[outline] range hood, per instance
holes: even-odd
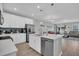
[[[0,6],[0,25],[3,25],[4,21],[4,18],[2,14],[3,14],[2,5],[1,3]]]

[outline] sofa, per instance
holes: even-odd
[[[77,31],[70,31],[69,33],[69,37],[75,37],[79,38],[79,32]]]

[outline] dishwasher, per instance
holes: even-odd
[[[44,56],[53,56],[54,55],[53,52],[54,51],[53,48],[54,45],[52,44],[54,43],[52,39],[45,38],[41,37],[41,54]]]

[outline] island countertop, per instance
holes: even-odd
[[[58,35],[54,34],[48,34],[50,35],[45,36],[47,35],[40,36],[42,37],[50,39],[55,40],[64,36],[62,35],[56,34]]]

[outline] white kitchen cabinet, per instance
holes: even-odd
[[[17,49],[15,45],[12,41],[11,39],[8,39],[4,40],[0,40],[0,56],[16,56]]]
[[[18,44],[26,41],[26,34],[24,33],[15,33],[17,34],[12,34],[11,36],[13,39],[15,44]]]
[[[31,46],[34,50],[35,48],[34,42],[35,44],[34,39],[35,39],[31,34],[29,37],[29,42],[30,48]]]
[[[36,43],[36,49],[40,54],[41,52],[41,38],[38,36],[37,36],[35,41]]]
[[[0,35],[1,36],[11,36],[13,38],[14,44],[18,44],[24,42],[26,42],[26,34],[24,33],[15,33],[11,34],[4,34]]]
[[[34,34],[30,34],[29,37],[29,43],[30,47],[37,51],[39,53],[41,53],[41,41],[40,36]]]
[[[60,38],[57,40],[58,39],[54,40],[54,55],[57,56],[59,55],[59,57],[62,53],[61,49],[62,51],[62,37]]]

